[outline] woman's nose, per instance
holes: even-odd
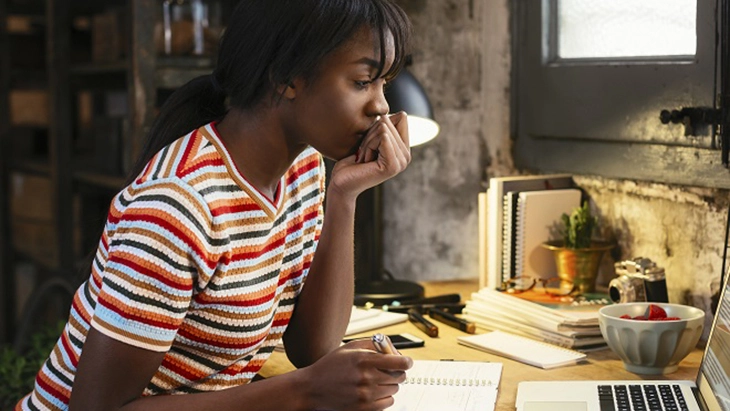
[[[384,89],[380,88],[377,93],[374,99],[373,104],[373,111],[374,115],[387,115],[389,112],[389,105],[385,96]]]

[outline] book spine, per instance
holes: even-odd
[[[502,261],[503,255],[502,242],[503,220],[503,202],[502,186],[497,179],[492,178],[487,192],[487,241],[488,247],[486,261],[489,279],[494,282],[496,289],[502,281]]]
[[[488,192],[480,192],[478,195],[478,247],[479,269],[479,288],[486,288],[495,289],[499,286],[498,279],[489,273],[488,260],[489,247],[488,236]]]

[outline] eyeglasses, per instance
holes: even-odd
[[[500,290],[511,294],[517,294],[532,290],[535,292],[542,293],[554,296],[564,297],[573,295],[577,289],[576,285],[572,282],[566,281],[558,277],[554,277],[546,279],[539,278],[519,276],[502,282]]]

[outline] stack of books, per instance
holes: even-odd
[[[565,174],[518,176],[508,177],[494,177],[489,180],[489,189],[484,193],[479,194],[480,287],[498,288],[502,282],[517,276],[536,276],[542,278],[549,278],[556,275],[553,257],[550,251],[540,246],[542,242],[555,239],[553,232],[563,213],[568,213],[581,204],[581,191],[576,188],[571,175]]]
[[[472,294],[471,299],[467,301],[463,310],[463,317],[469,321],[474,322],[479,329],[490,331],[498,330],[581,351],[587,351],[605,348],[607,345],[600,331],[598,320],[598,308],[610,302],[600,298],[587,301],[581,304],[555,302],[551,303],[533,301],[528,299],[529,293],[513,295],[483,287],[480,291]]]

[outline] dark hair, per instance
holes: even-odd
[[[385,61],[385,42],[387,33],[392,33],[395,49],[395,60],[385,77],[394,77],[403,66],[410,40],[411,27],[405,12],[390,0],[240,0],[221,39],[216,69],[213,73],[192,80],[174,92],[163,105],[147,136],[145,145],[138,161],[129,177],[130,183],[143,170],[147,162],[161,149],[183,135],[209,122],[223,118],[227,110],[226,97],[230,107],[245,109],[254,107],[278,85],[287,84],[297,77],[312,78],[323,58],[347,41],[364,25],[371,27],[380,37],[380,68],[376,75],[381,76]]]

